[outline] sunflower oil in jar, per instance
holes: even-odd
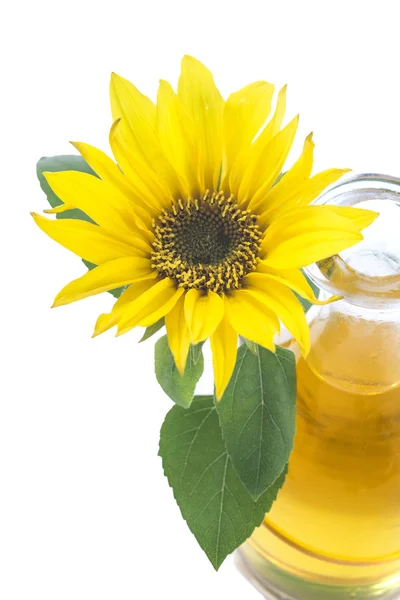
[[[367,197],[368,208],[381,209],[386,215],[371,233],[371,237],[348,253],[347,257],[339,257],[312,267],[309,274],[321,288],[344,296],[341,301],[322,307],[313,307],[309,313],[312,347],[307,359],[301,357],[293,344],[288,344],[297,354],[297,430],[287,478],[278,498],[263,524],[241,550],[240,559],[243,572],[270,598],[305,600],[331,600],[342,598],[400,598],[400,245],[396,238],[389,244],[390,230],[387,220],[400,222],[399,181],[391,179],[385,184],[374,175],[349,181],[331,192],[351,204]],[[381,186],[385,189],[384,205],[370,206],[370,200],[380,197]]]

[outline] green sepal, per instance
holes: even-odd
[[[200,343],[193,345],[190,346],[190,349],[191,359],[194,365],[196,365],[201,358],[203,357],[202,350],[203,346],[205,342],[200,342]]]
[[[257,355],[257,344],[254,342],[246,338],[240,336],[240,338],[243,342],[248,348],[252,353],[253,355]]]
[[[274,353],[258,345],[257,355],[253,355],[245,344],[239,348],[236,365],[229,384],[221,400],[217,406],[223,434],[227,449],[235,469],[249,493],[257,499],[270,487],[280,474],[287,463],[293,447],[296,411],[296,382],[295,357],[291,351],[278,347]]]
[[[278,176],[273,185],[273,187],[278,184],[285,175],[288,172],[281,172]]]
[[[142,337],[139,341],[139,343],[143,342],[150,338],[161,329],[165,326],[165,321],[164,317],[162,317],[155,323],[146,328],[146,329]]]
[[[166,335],[157,340],[155,347],[155,372],[157,380],[165,393],[177,404],[185,408],[191,405],[197,383],[203,373],[204,365],[204,359],[201,351],[199,356],[196,352],[196,363],[194,360],[192,348],[190,348],[185,369],[183,376],[181,376],[177,368],[171,351],[168,344],[168,339]]]
[[[212,396],[197,396],[190,407],[186,410],[176,406],[169,411],[161,429],[159,454],[162,458],[163,468],[183,516],[192,532],[214,567],[218,569],[226,557],[245,541],[262,522],[265,515],[270,509],[284,481],[286,471],[281,474],[270,488],[257,501],[253,500],[236,473],[226,450],[215,404]]]

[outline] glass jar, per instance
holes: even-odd
[[[288,476],[275,504],[262,525],[238,552],[239,567],[267,598],[293,600],[332,600],[350,598],[400,598],[400,179],[377,175],[357,175],[344,180],[321,196],[317,203],[357,206],[377,210],[381,215],[365,232],[365,241],[341,254],[307,268],[307,275],[320,289],[322,298],[333,293],[342,296],[342,300],[323,307],[312,307],[308,313],[313,347],[306,361],[301,358],[293,342],[289,340],[284,344],[295,352],[297,357],[297,427],[294,450],[290,459]]]

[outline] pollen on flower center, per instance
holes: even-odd
[[[241,210],[232,197],[226,198],[222,192],[211,194],[207,192],[201,199],[176,200],[169,211],[164,210],[153,223],[155,236],[152,254],[152,265],[160,275],[174,279],[178,285],[188,289],[211,290],[215,292],[222,292],[240,288],[242,278],[257,267],[261,237],[261,231],[257,223],[257,217],[247,210]]]

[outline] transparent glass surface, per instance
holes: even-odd
[[[301,358],[295,344],[290,339],[285,342],[297,355],[297,426],[295,447],[290,460],[288,476],[276,502],[262,525],[239,551],[238,560],[242,570],[268,598],[303,600],[332,600],[342,598],[400,598],[400,179],[377,175],[358,175],[339,183],[320,198],[317,202],[371,208],[380,212],[379,218],[365,233],[365,241],[343,253],[307,268],[307,273],[324,295],[337,294],[344,298],[325,307],[313,307],[308,313],[313,347],[306,361]]]

